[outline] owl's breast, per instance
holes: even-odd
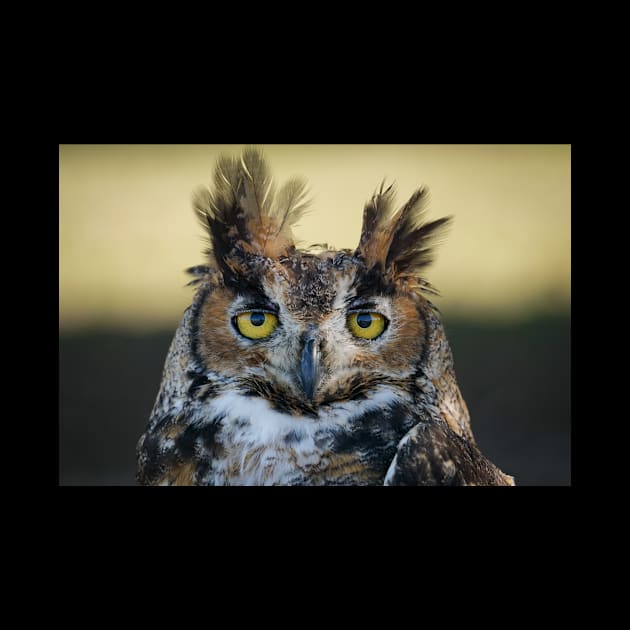
[[[408,402],[401,400],[399,395],[382,391],[369,402],[346,403],[330,409],[318,418],[293,416],[272,410],[265,400],[233,394],[218,397],[211,403],[212,443],[196,451],[200,464],[196,484],[208,485],[380,485],[394,456],[398,442],[414,422]]]
[[[360,453],[338,453],[318,449],[307,444],[288,447],[274,444],[269,445],[233,444],[223,457],[219,457],[214,460],[211,474],[204,482],[213,485],[361,485],[382,484],[383,475],[362,459]]]

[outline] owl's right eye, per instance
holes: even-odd
[[[261,339],[269,336],[278,326],[278,320],[277,316],[271,313],[262,311],[249,311],[238,314],[234,319],[236,328],[241,335],[250,339]]]
[[[347,324],[352,334],[356,337],[369,340],[375,339],[381,335],[387,326],[388,321],[382,314],[375,312],[352,312],[347,319]]]

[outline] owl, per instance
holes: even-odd
[[[469,414],[457,384],[451,351],[437,310],[428,298],[435,292],[423,275],[432,258],[432,243],[450,219],[425,220],[426,189],[418,189],[404,205],[396,210],[394,188],[381,186],[364,207],[361,235],[356,250],[325,247],[298,249],[291,231],[308,206],[305,182],[293,178],[277,191],[262,153],[251,147],[237,157],[221,157],[216,165],[212,188],[196,193],[194,207],[209,237],[206,263],[189,269],[196,292],[176,331],[165,362],[160,388],[146,430],[137,444],[137,482],[143,485],[514,485],[514,479],[501,471],[480,452],[471,431]]]

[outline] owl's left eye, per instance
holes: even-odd
[[[244,336],[251,339],[259,339],[267,337],[275,330],[278,325],[278,320],[277,316],[269,312],[257,311],[249,311],[237,315],[234,319],[237,330]]]
[[[385,329],[388,320],[382,314],[375,312],[354,312],[349,315],[347,319],[348,328],[355,337],[371,340],[375,339],[381,335]]]

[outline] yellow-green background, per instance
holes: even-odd
[[[422,183],[430,188],[429,217],[454,215],[455,221],[427,276],[443,295],[437,301],[443,312],[466,316],[502,318],[567,308],[570,298],[570,145],[261,145],[279,182],[297,174],[309,179],[313,200],[312,209],[294,231],[304,244],[327,242],[336,247],[353,247],[358,243],[363,205],[383,178],[397,183],[400,204]],[[152,330],[175,322],[192,297],[182,269],[202,262],[203,235],[190,206],[193,189],[209,184],[216,157],[223,152],[238,152],[243,145],[60,145],[60,325],[63,330],[100,324]]]
[[[294,231],[304,244],[327,242],[339,248],[352,248],[358,243],[363,207],[383,178],[397,182],[400,204],[421,184],[430,188],[429,219],[454,214],[454,223],[427,275],[443,296],[436,298],[453,352],[458,383],[471,413],[473,431],[481,450],[520,484],[565,485],[570,483],[570,145],[262,145],[278,182],[298,174],[308,179],[313,199],[312,210]],[[239,152],[244,145],[59,145],[60,380],[59,471],[61,484],[133,484],[136,442],[145,427],[158,390],[163,363],[175,328],[193,293],[183,269],[202,262],[203,234],[192,211],[191,198],[196,187],[209,184],[218,154]]]

